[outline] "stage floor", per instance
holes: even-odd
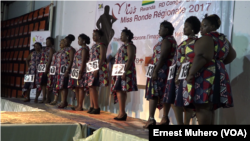
[[[112,119],[117,115],[112,113],[101,111],[101,115],[96,115],[88,114],[87,111],[74,111],[69,107],[68,107],[64,109],[59,109],[55,106],[53,106],[45,104],[34,103],[34,100],[30,100],[32,101],[25,103],[21,101],[24,99],[10,98],[3,98],[5,99],[14,102],[26,105],[34,108],[38,108],[47,111],[45,112],[38,111],[34,112],[1,112],[1,124],[36,124],[59,123],[82,123],[87,124],[89,128],[90,127],[96,129],[103,127],[104,127],[121,132],[137,136],[141,138],[149,139],[148,138],[148,130],[142,128],[146,121],[139,119],[129,117],[128,116],[127,121],[117,121]],[[16,116],[12,116],[15,115],[16,113]]]

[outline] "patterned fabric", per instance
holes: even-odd
[[[62,49],[58,52],[58,53],[56,57],[56,69],[57,67],[56,84],[55,91],[53,92],[58,93],[63,87],[64,79],[64,75],[60,75],[60,73],[61,69],[60,71],[61,66],[66,65],[64,66],[68,66],[70,62],[70,57],[69,57],[71,49],[71,47],[66,47]]]
[[[47,64],[49,60],[50,48],[51,47],[45,47],[47,48],[42,48],[41,59],[40,64]],[[41,84],[42,78],[43,73],[38,73],[39,79],[39,86]],[[49,72],[47,75],[48,78],[49,74]],[[41,86],[40,89],[38,90],[41,90]]]
[[[126,77],[124,81],[123,79],[122,81],[121,76],[112,76],[111,87],[111,94],[114,94],[114,103],[115,105],[118,101],[116,91],[117,90],[126,91],[124,92],[138,91],[137,85],[136,72],[135,62],[136,56],[136,52],[135,50],[135,54],[134,58],[133,63],[129,69],[126,73]],[[130,43],[125,45],[124,43],[119,49],[115,57],[115,63],[113,64],[126,64],[128,60],[128,58],[127,49],[129,44],[132,44],[132,42]]]
[[[52,57],[51,66],[56,66],[56,68],[55,75],[49,75],[48,77],[47,88],[53,88],[49,90],[53,90],[54,93],[55,91],[56,86],[57,78],[56,76],[58,75],[57,71],[58,73],[58,66],[57,68],[58,64],[57,66],[58,63],[56,61],[58,60],[56,58],[59,52],[59,51],[55,53],[54,53]],[[56,95],[59,93],[55,93]]]
[[[26,74],[35,75],[35,77],[34,82],[24,82],[29,84],[29,87],[25,87],[24,86],[22,90],[23,92],[28,90],[29,89],[38,88],[39,81],[38,80],[38,76],[37,69],[38,65],[40,62],[41,57],[41,53],[42,52],[38,53],[35,51],[34,50],[31,54],[31,59],[30,59],[28,71],[27,70]],[[25,86],[25,84],[23,85]]]
[[[181,65],[184,63],[188,62],[185,55],[185,51],[186,47],[193,48],[194,48],[194,44],[197,38],[198,37],[192,37],[194,38],[189,38],[181,43],[178,47],[175,54],[174,58],[171,65],[176,65],[176,66],[173,79],[167,81],[166,89],[165,90],[163,102],[166,103],[176,104],[174,105],[177,106],[184,106],[183,99],[182,95],[184,94],[183,87],[186,87],[187,83],[186,79],[180,80],[178,80],[178,77],[181,69]]]
[[[99,68],[99,86],[108,86],[109,83],[108,76],[107,60],[105,58],[105,60],[102,65],[103,66],[99,66],[100,70]],[[101,44],[94,44],[90,50],[89,55],[90,53],[90,57],[88,62],[94,61],[96,60],[100,61],[101,57],[100,54],[100,45],[104,43],[99,43]],[[88,74],[87,72],[88,82],[88,86],[93,86],[94,80],[95,80],[94,77],[94,72],[89,72]]]
[[[165,39],[167,39],[172,45],[171,52],[167,59],[164,63],[162,67],[158,72],[158,80],[156,81],[154,81],[150,78],[148,78],[147,77],[145,98],[147,98],[147,100],[151,99],[154,97],[159,97],[159,100],[157,106],[158,109],[162,109],[163,105],[163,100],[164,92],[166,88],[167,77],[169,69],[169,66],[171,66],[172,62],[177,46],[177,44],[175,38],[172,36],[166,36]],[[159,60],[161,53],[161,49],[162,41],[160,41],[154,46],[153,51],[152,62],[149,64],[152,64],[156,66]]]
[[[226,39],[225,35],[222,34],[217,32],[212,32],[205,35],[208,36],[213,37],[215,50],[213,59],[204,66],[200,71],[196,73],[195,78],[191,84],[188,83],[186,87],[183,87],[184,91],[188,91],[183,94],[184,105],[186,106],[191,104],[194,103],[202,104],[203,103],[213,103],[214,105],[214,110],[221,107],[226,108],[233,107],[233,101],[229,77],[224,64],[223,61],[226,57],[228,55],[229,49],[229,44],[227,40]],[[194,56],[194,48],[192,47],[187,47],[186,50],[186,55],[188,60],[189,60],[192,64]]]
[[[73,79],[70,77],[68,85],[68,88],[71,88],[74,93],[75,91],[75,87],[83,87],[85,92],[86,90],[87,92],[88,88],[87,86],[88,82],[86,70],[86,66],[84,70],[83,69],[82,79],[79,80]],[[88,61],[89,57],[88,55],[87,60],[86,62],[82,63],[82,56],[81,54],[83,49],[84,49],[88,52],[86,53],[89,54],[89,47],[87,46],[83,48],[81,48],[75,53],[73,62],[72,67],[73,68],[79,69],[80,71],[82,64],[86,64],[87,61]],[[70,75],[71,77],[71,74]]]

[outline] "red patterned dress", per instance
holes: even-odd
[[[129,69],[126,73],[126,77],[124,81],[123,79],[122,81],[121,76],[112,76],[111,87],[111,93],[114,94],[114,103],[115,105],[118,101],[116,91],[118,90],[128,92],[134,91],[138,91],[137,84],[136,71],[135,62],[134,62],[136,58],[136,53],[135,51],[135,56],[133,62],[133,63]],[[113,64],[126,64],[128,60],[128,58],[127,49],[129,44],[132,44],[132,42],[129,43],[125,45],[124,43],[122,46],[121,46],[116,54],[115,59],[115,63]]]
[[[227,40],[226,39],[225,35],[222,34],[217,32],[212,32],[207,34],[204,36],[208,36],[213,37],[215,50],[213,59],[204,66],[201,70],[196,73],[195,78],[191,84],[188,83],[186,87],[184,87],[184,91],[188,92],[183,94],[184,105],[187,106],[193,104],[191,103],[196,103],[200,104],[205,103],[213,103],[214,110],[215,110],[221,107],[226,108],[233,107],[233,100],[231,90],[230,80],[224,64],[223,61],[227,56],[229,51],[229,44]],[[194,56],[195,56],[193,47],[187,47],[185,52],[186,52],[187,59],[192,63],[193,61]]]
[[[30,59],[28,71],[25,73],[31,75],[35,75],[34,82],[26,82],[25,81],[24,86],[22,90],[24,92],[28,90],[29,89],[39,88],[38,87],[39,82],[38,80],[38,76],[37,69],[38,65],[40,62],[41,57],[41,53],[42,52],[38,53],[35,51],[34,50],[31,54],[31,59]]]
[[[158,72],[158,80],[156,81],[154,81],[150,78],[148,78],[147,77],[145,98],[147,98],[147,100],[151,99],[154,97],[159,97],[159,101],[157,105],[158,110],[159,109],[162,109],[163,105],[163,100],[164,92],[166,88],[167,76],[168,76],[169,66],[171,66],[172,62],[177,46],[177,44],[175,38],[172,36],[167,36],[163,39],[167,39],[172,45],[171,52],[161,69]],[[161,49],[162,41],[159,41],[154,47],[153,50],[152,62],[149,64],[152,64],[156,66],[160,57],[161,51]]]
[[[49,59],[50,49],[50,47],[44,47],[46,48],[42,48],[42,51],[40,64],[47,64]],[[41,83],[45,83],[43,81],[47,82],[47,77],[49,76],[49,72],[47,75],[45,73],[41,72],[39,74],[38,72],[39,80],[39,85],[41,85]],[[41,87],[39,87],[39,90],[41,90]]]
[[[67,88],[68,84],[68,77],[66,78],[63,77],[65,76],[60,74],[61,69],[61,65],[62,66],[64,65],[68,67],[69,63],[70,63],[70,59],[69,54],[70,56],[71,47],[66,47],[62,49],[58,52],[58,53],[56,57],[56,66],[57,70],[56,81],[56,85],[54,93],[58,93],[60,89]]]
[[[75,87],[79,87],[84,88],[84,91],[87,91],[88,89],[87,85],[88,79],[87,80],[86,66],[85,69],[83,71],[82,78],[79,80],[71,78],[69,80],[68,88],[71,88],[75,93]],[[84,62],[82,64],[82,51],[84,48],[87,52],[88,55],[89,53],[89,47],[87,46],[83,48],[82,47],[75,53],[73,63],[72,68],[75,68],[80,70],[82,65],[84,64],[85,66],[86,62]],[[89,58],[87,57],[88,58],[87,60],[87,62]],[[71,74],[70,75],[71,77]]]
[[[178,80],[179,74],[181,69],[181,65],[184,63],[188,62],[188,60],[186,58],[185,51],[187,47],[192,48],[194,48],[194,44],[197,39],[197,37],[191,37],[193,38],[189,38],[181,43],[177,48],[174,58],[172,62],[172,65],[176,65],[176,66],[173,79],[167,81],[167,88],[164,93],[164,102],[167,103],[175,104],[175,106],[179,106],[183,107],[184,105],[183,97],[182,97],[186,92],[187,91],[183,91],[183,87],[187,87],[187,83],[186,79]]]
[[[56,58],[59,52],[59,51],[55,53],[54,53],[52,57],[51,65],[49,66],[56,66],[56,68],[55,75],[49,75],[48,78],[47,87],[49,90],[53,90],[54,93],[56,87],[57,77],[55,77],[59,74],[57,73],[58,71],[58,63],[56,61],[57,59]],[[55,93],[56,95],[59,93]],[[53,88],[51,89],[48,88]]]
[[[108,77],[108,75],[107,60],[105,60],[102,65],[103,66],[99,66],[100,70],[99,68],[99,76],[96,78],[94,78],[94,72],[91,72],[87,73],[88,79],[88,86],[108,86],[109,82]],[[94,44],[90,50],[89,55],[90,53],[90,57],[88,62],[94,61],[96,60],[100,61],[101,58],[100,53],[100,45],[104,43],[99,43],[101,44]]]

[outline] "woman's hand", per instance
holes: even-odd
[[[99,70],[95,70],[97,71],[94,71],[94,78],[97,78],[99,73]]]

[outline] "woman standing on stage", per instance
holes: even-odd
[[[125,121],[127,117],[127,115],[125,111],[125,105],[127,97],[127,92],[136,91],[138,91],[137,85],[136,72],[135,62],[134,62],[136,58],[136,48],[132,41],[133,37],[133,33],[129,30],[126,27],[123,31],[122,29],[121,37],[121,41],[125,43],[121,46],[116,54],[115,59],[115,64],[125,64],[124,72],[122,76],[112,76],[112,83],[111,90],[113,95],[114,93],[114,101],[115,105],[119,100],[119,112],[118,116],[113,119],[117,120],[121,120]]]
[[[93,114],[100,114],[100,109],[98,103],[98,93],[97,89],[101,86],[108,86],[109,83],[108,78],[108,70],[106,56],[107,49],[104,45],[104,44],[100,42],[103,35],[103,32],[100,30],[94,30],[93,35],[93,41],[96,42],[92,47],[90,50],[89,54],[90,56],[88,63],[93,65],[89,65],[89,68],[87,67],[90,72],[87,73],[88,78],[88,82],[90,97],[90,107],[88,111],[88,113]],[[97,68],[97,63],[100,69],[96,70]],[[93,69],[95,71],[90,71]]]
[[[208,124],[213,124],[214,116],[214,110],[215,110],[221,107],[226,108],[233,107],[233,101],[229,77],[225,67],[225,64],[231,63],[236,57],[236,53],[229,42],[224,35],[215,31],[221,26],[221,21],[219,17],[215,14],[208,16],[207,17],[207,13],[201,24],[201,29],[200,29],[202,37],[196,41],[194,47],[186,48],[186,53],[187,59],[190,63],[190,69],[188,75],[186,79],[188,84],[184,89],[188,93],[182,96],[186,102],[184,106],[194,105],[196,109],[196,117],[197,115],[199,125]]]
[[[75,92],[77,101],[77,105],[76,107],[72,107],[72,109],[77,111],[81,111],[84,109],[82,108],[84,97],[85,97],[85,93],[88,89],[87,84],[88,78],[87,80],[86,65],[87,61],[88,63],[89,55],[89,47],[85,44],[89,44],[90,43],[90,39],[87,35],[83,34],[80,34],[78,38],[78,43],[81,47],[75,54],[74,56],[73,65],[71,70],[71,77],[69,81],[68,88],[70,88]],[[72,77],[76,76],[74,75],[76,74],[72,75],[74,73],[72,69],[77,69],[79,70],[79,74],[77,79]]]
[[[26,65],[28,68],[28,72],[27,70],[26,75],[33,75],[34,77],[33,82],[25,82],[24,86],[22,90],[23,92],[23,96],[26,91],[27,95],[27,99],[23,101],[26,102],[30,102],[30,90],[38,87],[36,86],[39,85],[38,78],[39,80],[38,75],[37,68],[39,63],[40,63],[41,56],[42,44],[38,42],[37,42],[33,45],[35,50],[36,51],[34,51],[30,54],[29,55],[26,60]],[[36,94],[37,96],[40,91],[37,90],[37,94]],[[35,101],[36,104],[38,102],[36,98]]]
[[[168,114],[171,105],[167,103],[163,103],[163,97],[166,86],[167,79],[169,66],[170,66],[176,50],[177,46],[176,40],[173,36],[174,28],[171,23],[167,21],[163,21],[160,25],[159,34],[163,39],[156,44],[153,49],[153,54],[151,63],[154,67],[153,72],[151,78],[147,78],[145,99],[146,97],[149,102],[149,118],[146,124],[143,128],[148,128],[149,125],[156,125],[156,120],[155,122],[154,116],[156,108],[161,109],[162,109],[163,106],[164,114],[162,120],[160,124],[163,125],[168,125],[170,121],[169,122]]]
[[[172,104],[172,107],[174,111],[177,122],[177,124],[181,125],[183,124],[188,125],[193,113],[193,109],[185,107],[184,109],[184,105],[185,101],[183,101],[183,87],[186,87],[187,83],[186,79],[178,79],[181,71],[182,65],[183,64],[188,62],[185,52],[188,51],[186,52],[190,51],[187,49],[186,51],[186,48],[193,48],[195,42],[198,37],[194,35],[199,34],[200,28],[200,22],[198,18],[194,16],[189,16],[191,17],[187,18],[184,24],[184,35],[188,36],[189,37],[178,46],[171,66],[175,65],[175,68],[173,78],[167,81],[167,88],[169,88],[165,90],[164,97],[164,102]],[[184,124],[183,122],[183,109],[185,112]]]
[[[69,76],[71,68],[73,62],[74,52],[72,48],[73,47],[66,47],[66,44],[64,40],[61,40],[60,44],[60,48],[61,48],[56,57],[56,62],[58,66],[57,69],[56,81],[56,85],[55,92],[58,93],[60,92],[61,96],[61,102],[58,107],[58,108],[62,108],[67,107],[68,104],[67,99],[68,90],[67,85],[68,87]]]
[[[54,47],[53,49],[54,43],[54,39],[52,37],[48,37],[46,40],[46,47],[42,49],[42,52],[40,64],[46,64],[45,72],[43,72],[39,73],[39,82],[41,86],[39,87],[39,91],[41,91],[42,89],[43,95],[43,100],[39,103],[49,103],[49,93],[47,87],[47,83],[49,74],[50,66],[52,59],[52,57],[55,52]],[[36,100],[37,100],[40,94],[41,93],[39,93],[36,98]]]

